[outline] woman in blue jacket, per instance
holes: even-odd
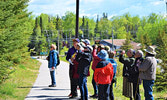
[[[51,85],[48,86],[50,87],[56,87],[56,83],[55,74],[55,70],[57,63],[57,54],[58,52],[56,50],[56,45],[52,44],[50,48],[50,50],[49,55],[47,59],[48,59],[48,67],[50,71],[51,81]]]

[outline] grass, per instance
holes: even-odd
[[[123,68],[121,63],[118,61],[117,62],[118,65],[117,70],[117,83],[115,88],[115,82],[113,86],[113,91],[115,99],[116,100],[129,100],[129,98],[126,98],[126,97],[122,95],[123,80],[122,73],[122,68]],[[156,91],[155,87],[152,88],[154,88],[153,93],[155,100],[167,100],[167,91],[157,92]],[[89,93],[89,95],[93,95],[94,94],[93,91],[94,93],[93,87],[91,81],[92,83],[92,77],[93,71],[90,67],[90,72],[91,74],[88,78],[88,84],[87,82]],[[141,100],[144,100],[144,91],[142,83],[139,88],[140,88],[140,90]],[[93,100],[97,100],[95,99],[90,99]]]
[[[23,63],[18,65],[16,65],[16,69],[14,73],[12,73],[6,81],[1,84],[0,85],[0,100],[24,100],[25,96],[26,97],[35,81],[37,77],[39,68],[40,67],[40,63],[36,60],[30,59],[25,59],[27,60]]]

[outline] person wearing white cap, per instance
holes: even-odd
[[[155,56],[156,55],[155,48],[151,46],[148,46],[147,49],[143,49],[146,51],[146,57],[141,65],[138,67],[139,71],[139,76],[143,81],[144,92],[145,100],[154,100],[154,98],[152,94],[153,94],[153,88],[152,88],[154,84],[154,80],[156,79],[156,70],[157,62]]]
[[[82,41],[86,46],[89,45],[90,45],[90,41],[87,39],[81,39],[81,43]]]

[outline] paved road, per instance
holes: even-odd
[[[70,89],[69,72],[69,64],[65,62],[61,61],[61,62],[57,69],[56,74],[56,80],[57,86],[55,87],[49,87],[47,86],[51,84],[50,74],[49,73],[48,64],[47,60],[41,60],[41,59],[38,61],[42,62],[42,66],[41,64],[39,71],[39,74],[37,78],[35,83],[30,92],[25,99],[26,100],[67,100],[68,98],[68,94],[70,93]],[[79,91],[78,92],[79,94]]]

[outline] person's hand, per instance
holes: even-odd
[[[71,62],[75,61],[74,60],[74,58],[71,58]]]
[[[95,44],[94,46],[93,44],[93,49],[97,49],[98,46]]]
[[[124,55],[125,54],[125,50],[122,50],[121,55]]]

